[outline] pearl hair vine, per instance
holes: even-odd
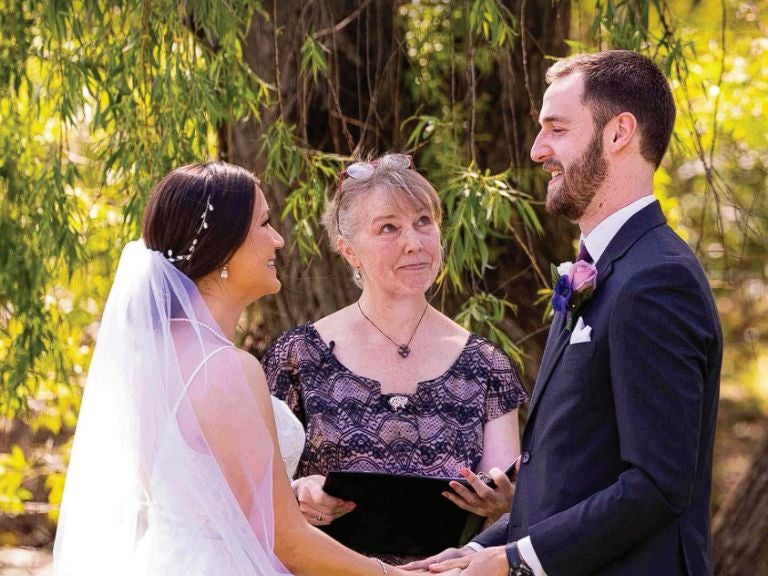
[[[208,228],[207,217],[209,212],[213,212],[214,208],[210,201],[211,195],[209,194],[206,199],[206,205],[204,210],[200,217],[201,221],[195,232],[194,238],[189,248],[188,253],[174,256],[172,250],[168,250],[166,254],[166,259],[170,262],[187,261],[191,260],[196,247],[198,243],[198,238],[202,230],[207,229]]]

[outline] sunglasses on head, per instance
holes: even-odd
[[[411,155],[405,154],[388,154],[369,162],[365,161],[354,162],[345,168],[340,174],[339,179],[338,190],[340,190],[343,183],[348,177],[357,180],[365,180],[370,178],[374,173],[377,166],[391,166],[392,168],[405,170],[413,167],[413,160]]]

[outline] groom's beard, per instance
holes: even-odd
[[[604,154],[601,130],[595,130],[588,146],[581,157],[573,161],[566,167],[556,160],[545,161],[543,165],[546,169],[556,169],[562,171],[562,180],[558,188],[547,193],[546,200],[546,209],[550,214],[563,216],[574,222],[580,219],[591,202],[599,188],[606,179],[608,166]]]

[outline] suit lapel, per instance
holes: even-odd
[[[620,259],[641,236],[653,228],[664,224],[666,220],[657,201],[634,214],[621,228],[614,237],[597,263],[597,285],[594,296],[594,300],[600,297],[601,289],[613,272],[614,262]],[[529,410],[528,422],[532,420],[536,408],[543,394],[555,368],[558,364],[569,342],[571,332],[565,329],[566,313],[557,313],[553,322],[544,352],[540,369],[536,380]]]
[[[565,330],[566,314],[562,313],[557,313],[553,322],[543,356],[539,372],[535,383],[529,411],[529,419],[532,414],[547,382],[558,361],[561,354],[570,338],[570,331]]]

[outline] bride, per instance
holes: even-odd
[[[285,243],[269,222],[269,209],[255,178],[246,169],[220,162],[182,166],[166,176],[154,189],[143,218],[143,240],[129,243],[124,249],[104,312],[86,386],[70,462],[54,550],[55,573],[60,576],[84,576],[110,574],[138,576],[316,574],[342,575],[411,574],[348,550],[306,522],[298,509],[276,442],[278,432],[263,372],[256,358],[232,345],[237,320],[246,304],[280,289],[275,267],[275,254]],[[297,447],[304,434],[283,410],[279,416],[283,446]]]

